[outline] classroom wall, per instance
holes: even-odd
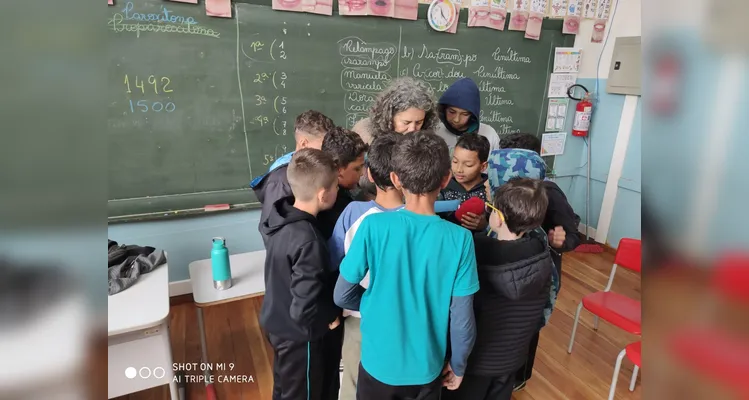
[[[616,37],[641,36],[641,0],[618,0],[616,9],[612,8],[612,17],[607,25],[608,39],[605,43],[594,43],[590,41],[593,21],[583,21],[574,46],[584,50],[578,81],[592,92],[599,93],[594,107],[591,134],[587,141],[591,145],[589,222],[586,218],[586,169],[587,145],[585,139],[568,136],[564,154],[555,158],[555,172],[559,186],[567,195],[570,203],[581,218],[583,224],[591,227],[590,235],[600,242],[616,247],[621,237],[640,237],[640,190],[641,182],[640,171],[641,153],[639,144],[641,119],[639,96],[627,96],[607,93],[606,88],[609,69]],[[571,104],[568,119],[568,133],[571,129],[575,107]],[[615,182],[608,182],[613,164],[615,174],[622,174]]]
[[[243,211],[175,220],[111,224],[108,229],[109,238],[125,244],[149,245],[166,250],[169,254],[169,273],[170,283],[189,279],[188,266],[191,261],[210,258],[210,239],[215,236],[225,236],[231,254],[263,249],[262,241],[257,230],[259,211]],[[606,28],[613,30],[601,58],[598,78],[601,97],[594,115],[592,144],[593,156],[591,164],[591,226],[597,226],[623,108],[625,96],[605,94],[606,80],[615,36],[636,36],[640,34],[640,0],[621,0],[612,24]],[[638,144],[629,146],[619,188],[623,188],[616,200],[610,229],[612,237],[633,236],[639,237],[639,190],[640,185],[639,116],[638,110],[636,134]],[[564,155],[557,157],[555,166],[559,184],[577,213],[585,220],[585,159],[583,140],[569,136]],[[593,90],[596,82],[596,69],[602,44],[589,43],[593,21],[584,21],[574,47],[582,47],[584,52],[579,79],[580,83]],[[183,281],[176,293],[184,292],[187,285]]]

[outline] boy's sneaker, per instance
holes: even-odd
[[[524,389],[527,381],[522,381],[524,382],[516,383],[513,388],[513,392],[520,391]]]

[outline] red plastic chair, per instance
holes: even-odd
[[[641,366],[641,343],[640,341],[627,345],[619,354],[616,361],[615,368],[610,389],[608,400],[614,400],[615,391],[622,361],[625,355],[633,362],[634,366],[633,372],[629,388],[630,391],[634,391],[635,386],[639,370]]]
[[[598,292],[584,296],[577,309],[567,353],[572,353],[573,345],[581,311],[583,307],[595,315],[594,324],[594,330],[597,330],[599,317],[628,332],[637,335],[641,335],[641,303],[623,295],[610,291],[618,265],[619,266],[641,273],[641,241],[636,239],[624,238],[620,241],[607,285],[604,291]]]
[[[749,398],[749,344],[746,338],[736,333],[723,329],[712,327],[695,327],[687,329],[683,329],[672,336],[668,341],[670,352],[684,365],[716,382],[721,383],[736,391],[743,398]],[[729,254],[720,258],[715,267],[711,284],[712,290],[721,297],[749,307],[749,254]]]

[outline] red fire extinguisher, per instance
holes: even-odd
[[[578,100],[573,122],[572,135],[579,137],[586,137],[589,131],[592,113],[593,105],[590,99],[590,94],[584,86],[578,84],[570,86],[567,92],[569,99]],[[575,87],[579,87],[586,91],[583,98],[577,98],[572,95],[572,91]]]

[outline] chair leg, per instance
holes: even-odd
[[[599,318],[598,316],[594,316],[594,321],[593,328],[596,332],[598,329],[599,322]]]
[[[632,376],[629,388],[630,391],[634,391],[638,375],[639,369],[639,368],[636,364],[634,367]]]
[[[607,400],[613,400],[615,394],[616,386],[621,365],[623,359],[626,354],[626,349],[623,349],[619,354],[617,358],[613,375],[609,395]]]
[[[571,334],[570,342],[568,348],[568,354],[571,354],[573,345],[574,343],[575,337],[580,315],[583,305],[582,301],[578,304],[577,310],[575,315],[575,319],[573,324],[573,328]]]

